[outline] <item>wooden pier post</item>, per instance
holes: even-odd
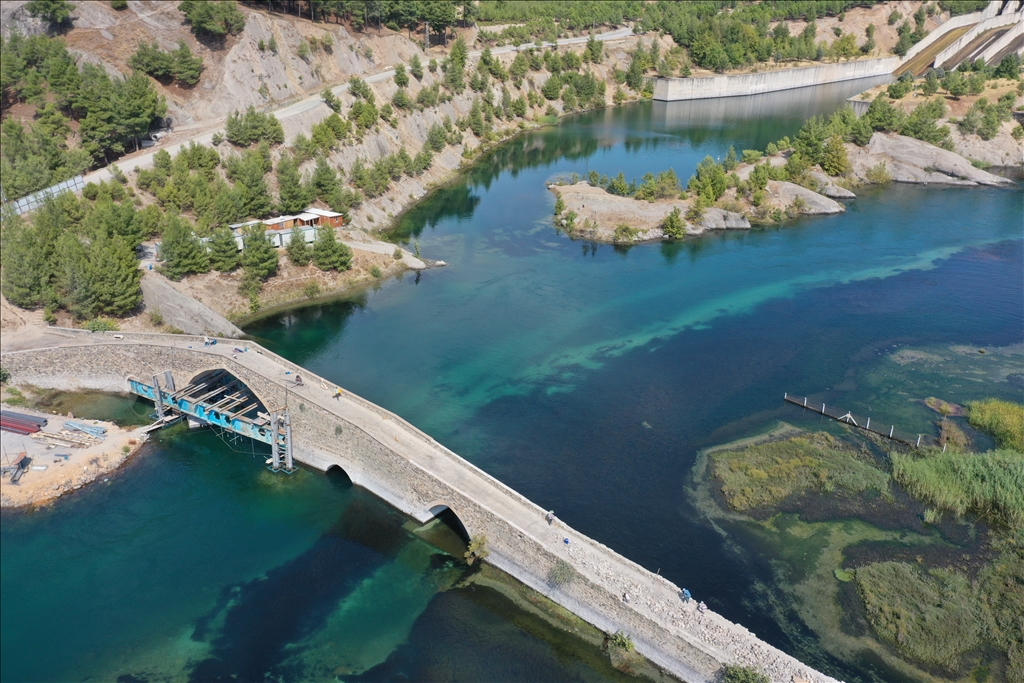
[[[825,405],[823,402],[821,410],[822,415],[825,415]]]
[[[807,398],[805,397],[803,401],[803,407],[806,408],[807,406]]]
[[[889,437],[891,439],[893,435],[894,426],[891,426]]]
[[[919,448],[920,446],[921,438],[922,438],[920,434],[919,433],[917,440],[916,446],[914,447]]]

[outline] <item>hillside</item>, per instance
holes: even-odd
[[[175,129],[156,145],[161,151],[130,152],[116,161],[124,173],[110,169],[89,175],[91,180],[117,181],[90,190],[80,206],[61,210],[107,215],[115,207],[129,218],[111,230],[130,247],[153,246],[181,216],[199,238],[209,238],[229,223],[301,211],[307,204],[345,213],[346,227],[339,236],[358,249],[352,269],[326,276],[311,267],[286,265],[255,276],[234,266],[214,276],[202,259],[178,269],[182,289],[222,313],[238,319],[261,308],[374,281],[375,275],[400,272],[409,262],[378,251],[359,255],[358,246],[369,234],[389,230],[400,213],[485,150],[529,127],[550,124],[563,114],[650,96],[648,76],[688,67],[690,56],[665,32],[633,36],[628,29],[606,34],[607,42],[588,41],[585,30],[556,30],[560,46],[519,51],[487,45],[497,42],[472,28],[451,27],[447,45],[436,44],[426,51],[406,33],[384,27],[359,30],[346,24],[238,7],[245,25],[236,35],[198,37],[176,3],[131,1],[119,12],[106,2],[75,2],[71,25],[62,36],[81,64],[97,64],[113,76],[131,71],[132,55],[140,43],[154,43],[158,51],[184,50],[204,61],[196,86],[184,87],[177,80],[149,78],[146,85],[164,98]],[[5,293],[14,303],[72,311],[81,320],[97,314],[96,306],[76,309],[71,292],[52,294],[60,273],[27,271],[30,282],[13,296],[11,269],[5,266]],[[281,135],[222,141],[228,114],[246,109],[275,112]],[[907,16],[921,9],[922,3],[904,1],[865,8],[850,5],[844,16],[822,17],[817,28],[841,22],[850,31],[863,29],[886,10]],[[24,1],[0,4],[5,30],[39,35],[43,24],[25,14]],[[4,119],[31,122],[42,104],[36,100],[5,104]],[[78,120],[71,120],[66,144],[72,153],[80,145]],[[102,312],[123,315],[134,297],[127,294]],[[56,248],[50,242],[30,257],[47,264]],[[921,22],[927,28],[944,15],[935,10]],[[875,38],[884,46],[884,31],[878,26]],[[184,143],[204,145],[193,152]],[[809,45],[810,34],[795,49]]]

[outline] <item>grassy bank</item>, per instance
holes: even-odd
[[[1000,450],[981,454],[962,453],[954,451],[929,453],[921,457],[896,453],[891,454],[894,478],[914,496],[931,504],[942,510],[961,516],[971,513],[981,516],[991,522],[1012,528],[1024,525],[1024,455],[1017,451]]]
[[[973,402],[968,405],[968,421],[975,427],[993,435],[1000,447],[1012,449],[1024,453],[1024,405],[992,399],[981,401]]]

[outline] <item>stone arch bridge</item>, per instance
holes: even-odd
[[[226,370],[271,413],[286,406],[290,418],[292,451],[296,461],[322,471],[339,466],[356,483],[423,524],[447,509],[455,514],[469,536],[486,535],[490,552],[487,561],[609,634],[620,630],[632,637],[638,651],[660,667],[685,681],[701,683],[721,680],[723,664],[748,664],[763,669],[775,683],[835,683],[833,679],[816,671],[713,612],[698,613],[693,602],[683,604],[680,588],[558,521],[549,526],[543,509],[449,450],[396,415],[350,393],[335,397],[337,386],[255,344],[245,342],[247,351],[234,354],[236,340],[226,339],[207,347],[201,337],[132,333],[94,333],[50,328],[40,348],[2,354],[2,364],[14,382],[65,390],[92,389],[126,393],[131,381],[150,383],[155,376],[174,387],[187,387],[195,378]],[[575,571],[572,581],[555,586],[547,580],[556,562],[568,562]],[[291,380],[297,373],[303,377],[303,387]]]

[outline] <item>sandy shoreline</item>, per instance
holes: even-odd
[[[148,435],[144,433],[145,427],[121,428],[111,422],[92,420],[74,420],[78,422],[102,427],[107,430],[105,438],[86,447],[71,447],[48,444],[42,440],[2,431],[5,467],[8,460],[13,462],[22,451],[28,463],[19,482],[11,484],[11,475],[5,475],[0,482],[0,506],[4,509],[32,507],[47,504],[110,474],[121,467],[147,443]],[[41,433],[60,434],[63,423],[70,418],[4,404],[4,409],[48,419],[49,423]]]

